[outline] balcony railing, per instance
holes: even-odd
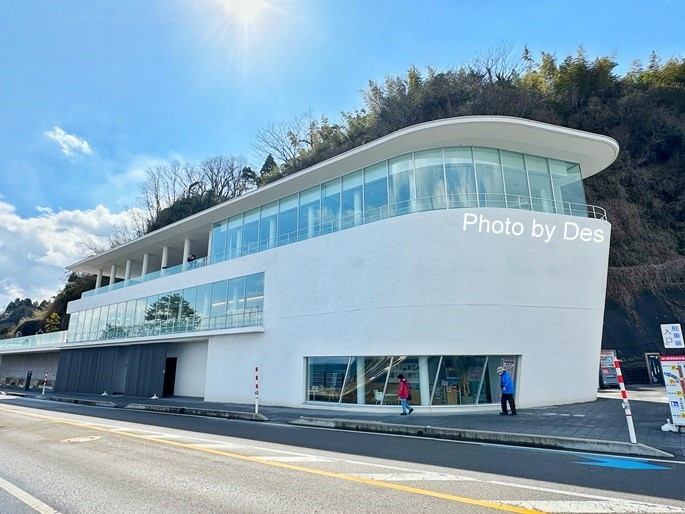
[[[210,257],[204,257],[188,263],[184,263],[88,291],[81,294],[84,298],[168,276],[262,251],[393,217],[419,212],[444,209],[491,208],[503,208],[565,215],[606,220],[607,216],[605,209],[592,205],[499,193],[463,193],[459,194],[420,198],[364,210],[354,214],[324,221],[308,228],[279,235],[275,237],[247,243],[237,248],[214,254]]]
[[[263,326],[263,313],[261,308],[254,308],[241,311],[206,317],[196,316],[185,318],[169,320],[156,319],[126,326],[108,325],[102,330],[78,333],[69,333],[68,343],[74,343],[101,340],[137,338],[205,331],[230,329]]]
[[[42,334],[38,334],[29,336],[17,337],[10,339],[4,339],[0,340],[0,351],[23,350],[27,350],[32,348],[47,347],[57,347],[66,343],[67,337],[67,331],[59,331]]]

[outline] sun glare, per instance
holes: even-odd
[[[267,0],[226,0],[224,5],[229,14],[235,18],[235,20],[245,25],[253,24],[260,17],[267,7]]]

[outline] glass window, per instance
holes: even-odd
[[[238,278],[230,279],[228,285],[228,312],[235,312],[244,310],[245,288],[245,277],[240,277]]]
[[[297,241],[297,236],[298,222],[297,218],[298,212],[298,194],[279,200],[278,229],[278,244],[279,246]]]
[[[364,169],[364,218],[365,222],[376,221],[387,217],[388,192],[387,189],[387,160]]]
[[[197,287],[196,305],[195,310],[196,314],[199,318],[199,328],[204,330],[208,328],[208,323],[211,310],[211,284],[205,284]]]
[[[261,324],[261,314],[263,310],[264,294],[264,273],[250,275],[245,278],[245,324],[250,325],[256,325]]]
[[[533,210],[543,212],[555,212],[555,206],[550,174],[549,172],[547,159],[541,157],[526,155],[526,165],[528,170],[533,206]]]
[[[320,216],[321,212],[320,205],[320,201],[322,193],[321,187],[317,186],[300,193],[299,204],[298,240],[307,239],[318,236],[320,229]]]
[[[579,165],[572,163],[551,159],[549,159],[550,170],[554,191],[554,197],[557,202],[557,206],[561,206],[564,214],[569,214],[579,216],[587,216],[586,199]]]
[[[106,332],[109,315],[110,306],[101,306],[100,311],[99,322],[96,328],[96,333],[93,334],[93,338],[103,338],[106,336]]]
[[[79,340],[90,340],[97,339],[99,332],[100,313],[101,309],[99,308],[89,310],[92,312],[92,318],[89,324],[84,324],[83,331]]]
[[[450,208],[477,207],[478,203],[476,194],[477,192],[475,176],[475,169],[471,147],[444,148],[445,165],[445,169],[447,184],[447,193],[449,196],[448,204]]]
[[[186,330],[192,330],[196,328],[199,320],[198,316],[196,315],[197,287],[183,289],[183,306],[181,314],[181,320]]]
[[[504,185],[499,155],[499,150],[490,148],[482,148],[474,147],[474,154],[475,166],[477,181],[479,204],[480,207],[505,207],[504,190]]]
[[[254,253],[258,251],[259,233],[260,211],[258,208],[248,211],[244,214],[242,246],[242,250],[241,254],[244,255]]]
[[[220,262],[226,259],[227,234],[228,220],[223,220],[214,224],[212,230],[212,242],[211,244],[212,262]]]
[[[322,201],[321,221],[322,225],[321,230],[322,234],[334,232],[340,229],[341,223],[341,182],[339,178],[322,185],[321,191]]]
[[[530,210],[530,195],[528,183],[528,177],[526,172],[524,158],[523,154],[506,151],[501,151],[502,166],[503,170],[506,190],[506,203],[507,207],[519,209]]]
[[[275,247],[276,243],[277,231],[278,202],[273,202],[262,207],[260,214],[259,245],[259,251]]]
[[[342,227],[347,228],[360,225],[362,224],[363,200],[362,189],[362,169],[347,175],[342,178]]]
[[[243,215],[241,214],[229,218],[227,226],[227,258],[230,259],[237,257],[241,255],[240,251],[242,244],[242,237]]]
[[[406,214],[414,211],[413,205],[415,197],[415,192],[413,162],[413,154],[406,154],[389,160],[389,193],[390,215],[394,216]]]
[[[446,196],[445,175],[444,171],[442,149],[435,149],[418,152],[416,152],[414,157],[416,181],[417,210],[421,211],[426,210],[442,209],[446,208]]]
[[[213,317],[226,314],[227,306],[228,281],[226,280],[212,283],[211,304],[210,316]]]
[[[92,323],[93,315],[93,309],[89,309],[84,312],[77,312],[78,317],[77,315],[74,319],[74,325],[78,334],[75,338],[76,341],[83,341],[85,336],[85,340],[90,339],[90,324]],[[71,323],[69,323],[69,324],[71,328]]]

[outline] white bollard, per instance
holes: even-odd
[[[258,372],[258,366],[256,366],[255,369],[255,414],[258,414],[259,400],[259,393]]]
[[[614,360],[614,364],[616,371],[618,381],[621,392],[623,404],[623,408],[624,408],[628,426],[630,438],[630,442],[634,444],[637,442],[632,416],[624,384],[621,370],[620,365],[618,359]]]

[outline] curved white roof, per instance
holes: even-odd
[[[520,118],[501,116],[466,116],[432,121],[405,128],[339,155],[239,197],[196,214],[99,255],[69,266],[68,270],[93,273],[101,269],[107,271],[112,264],[123,267],[127,259],[140,260],[143,253],[163,246],[182,247],[185,238],[199,242],[208,240],[208,228],[212,223],[279,199],[380,161],[413,151],[450,146],[484,146],[553,158],[580,164],[582,177],[587,178],[605,169],[612,164],[618,155],[619,145],[614,139],[601,135]]]

